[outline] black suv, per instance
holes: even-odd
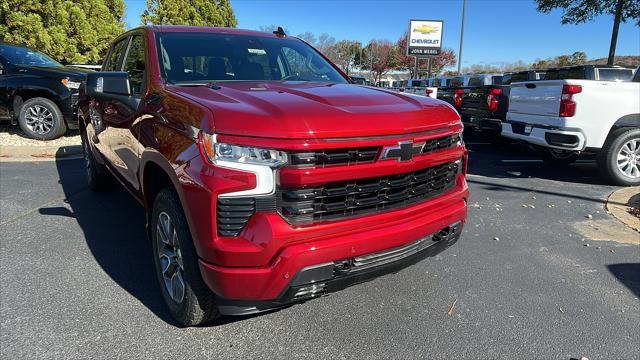
[[[62,136],[68,128],[76,130],[78,126],[76,114],[78,97],[78,88],[85,77],[85,73],[91,71],[86,69],[66,67],[42,53],[29,48],[0,42],[0,120],[9,120],[14,124],[19,124],[26,135],[39,140],[49,140]]]

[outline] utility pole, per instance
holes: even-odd
[[[616,46],[617,44],[617,40],[620,22],[621,20],[621,14],[624,0],[617,0],[617,4],[616,9],[612,34],[607,65],[613,65],[614,63]]]
[[[460,38],[460,43],[458,59],[458,67],[457,71],[458,75],[460,75],[462,60],[463,41],[464,31],[465,14],[466,4],[466,0],[463,0],[462,17],[461,33]],[[618,0],[621,1],[623,0]]]

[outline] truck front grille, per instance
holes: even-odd
[[[381,177],[353,180],[354,181],[329,183],[319,187],[293,189],[281,188],[276,194],[277,207],[281,215],[290,223],[296,225],[304,225],[320,221],[342,219],[348,217],[379,212],[390,209],[402,207],[440,195],[455,186],[456,176],[462,169],[462,161],[458,160],[413,172]]]
[[[376,146],[372,147],[330,149],[300,152],[289,152],[290,165],[297,167],[322,167],[334,165],[345,165],[349,166],[372,162],[376,160],[380,151],[381,147]],[[460,133],[431,139],[426,141],[421,153],[424,154],[453,147],[459,145],[461,141]]]

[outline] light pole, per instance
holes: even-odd
[[[463,42],[464,30],[465,14],[466,4],[466,0],[463,0],[462,15],[462,21],[461,30],[460,43],[458,61],[458,67],[457,71],[458,75],[460,75],[462,59]]]

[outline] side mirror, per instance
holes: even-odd
[[[99,98],[102,97],[112,97],[110,96],[118,97],[123,96],[127,97],[131,95],[131,91],[127,72],[99,72],[87,73],[86,78],[86,95]]]

